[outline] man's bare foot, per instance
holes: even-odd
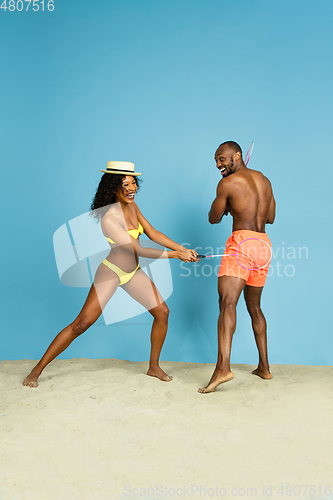
[[[162,381],[166,381],[168,382],[172,380],[173,378],[174,377],[167,375],[159,366],[149,367],[148,372],[147,370],[147,375],[159,378]]]
[[[38,387],[38,382],[37,382],[39,375],[36,374],[32,371],[25,379],[23,382],[24,387],[25,386],[32,387]]]
[[[272,376],[269,371],[265,370],[262,369],[258,367],[258,368],[252,371],[252,374],[257,375],[263,379],[269,380],[267,379],[272,379]]]
[[[230,371],[230,372],[226,374],[222,374],[220,370],[215,369],[215,370],[211,379],[208,385],[204,388],[200,388],[199,387],[198,392],[203,394],[208,393],[214,392],[218,385],[231,380],[234,378],[234,374]]]

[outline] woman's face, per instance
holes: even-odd
[[[137,185],[134,177],[132,176],[127,176],[123,178],[122,183],[122,188],[120,188],[117,194],[117,201],[123,203],[129,204],[134,203],[134,200],[137,189]]]

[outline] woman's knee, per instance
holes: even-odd
[[[77,318],[72,324],[72,330],[75,335],[80,335],[86,331],[95,321],[84,318]]]
[[[155,319],[162,322],[166,322],[168,321],[169,313],[169,309],[165,302],[156,307],[151,311],[153,315],[154,319]]]

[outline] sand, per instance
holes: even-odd
[[[206,385],[214,368],[212,364],[162,362],[160,366],[175,378],[171,383],[165,383],[145,375],[147,364],[110,359],[54,360],[43,372],[38,389],[23,387],[21,382],[36,362],[30,360],[1,362],[0,490],[0,499],[39,500],[86,499],[103,500],[133,498],[271,498],[277,499],[300,498],[333,498],[333,367],[281,365],[272,365],[273,380],[265,381],[251,374],[252,365],[231,365],[236,378],[220,386],[215,393],[204,395],[197,393],[197,388]]]

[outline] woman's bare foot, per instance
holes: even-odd
[[[158,366],[150,366],[147,372],[147,375],[159,378],[162,381],[166,381],[168,382],[172,380],[173,378],[173,377],[168,375]]]
[[[198,392],[203,394],[208,393],[214,392],[218,385],[231,380],[234,378],[234,374],[230,371],[229,373],[222,373],[222,371],[215,368],[215,370],[211,379],[208,385],[204,388],[200,388],[199,387]]]
[[[269,380],[267,379],[272,379],[272,376],[268,370],[264,370],[264,369],[258,367],[258,368],[252,371],[252,375],[253,374],[257,375],[263,379]]]
[[[23,382],[24,387],[25,386],[32,387],[38,387],[38,382],[37,382],[39,375],[40,374],[36,374],[34,371],[30,371],[32,372],[27,376]]]

